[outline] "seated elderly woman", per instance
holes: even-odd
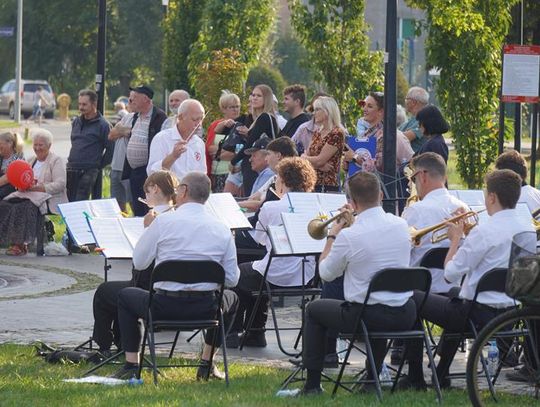
[[[37,220],[40,213],[58,213],[58,204],[67,202],[66,189],[66,173],[65,164],[62,159],[50,151],[53,139],[52,133],[44,129],[39,129],[33,133],[33,149],[36,155],[29,160],[34,172],[34,185],[26,191],[17,191],[7,196],[4,200],[0,201],[0,243],[10,245],[5,254],[17,256],[27,254],[27,244],[33,242],[36,237],[37,230]]]
[[[0,134],[0,199],[2,199],[11,193],[15,191],[15,189],[12,185],[8,183],[6,172],[8,165],[13,161],[23,158],[22,149],[23,151],[23,142],[20,136],[16,133],[11,133],[8,132]]]

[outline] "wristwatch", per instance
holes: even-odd
[[[335,240],[336,238],[336,236],[334,235],[328,235],[327,238],[327,240],[331,239]]]

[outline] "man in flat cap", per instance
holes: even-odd
[[[132,197],[131,207],[135,216],[144,216],[148,209],[145,205],[139,202],[138,198],[144,198],[145,194],[143,188],[144,183],[147,177],[146,168],[149,156],[150,146],[154,137],[161,129],[163,123],[167,117],[165,112],[153,105],[152,100],[154,93],[152,89],[145,85],[130,88],[130,103],[134,114],[126,152],[126,159],[123,172],[123,179],[129,179]]]

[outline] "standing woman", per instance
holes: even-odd
[[[322,96],[313,102],[314,113],[313,119],[317,129],[314,133],[309,147],[302,157],[308,160],[316,170],[317,176],[317,182],[315,188],[315,192],[334,192],[339,190],[339,177],[340,163],[345,144],[345,131],[342,125],[338,106],[336,102],[332,97],[326,96]]]
[[[8,132],[0,134],[0,199],[2,199],[6,196],[15,191],[15,189],[12,185],[8,183],[6,172],[8,165],[12,162],[19,159],[23,159],[23,152],[22,154],[24,143],[20,136],[16,133],[11,133]]]
[[[428,105],[422,109],[417,113],[416,118],[419,123],[419,128],[423,133],[426,140],[415,155],[419,155],[426,152],[433,152],[441,155],[446,163],[448,162],[448,147],[442,135],[443,134],[449,131],[449,126],[439,109],[433,105]]]
[[[250,96],[251,108],[253,118],[253,122],[245,135],[245,146],[231,159],[231,167],[242,161],[241,170],[243,177],[243,187],[244,195],[249,193],[258,174],[252,170],[249,160],[243,158],[246,158],[245,150],[252,147],[254,143],[264,134],[273,139],[276,138],[279,132],[278,124],[274,115],[273,100],[273,92],[269,86],[263,84],[255,86]]]

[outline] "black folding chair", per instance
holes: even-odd
[[[216,293],[218,307],[217,308],[215,318],[199,320],[154,320],[151,309],[154,295],[154,290],[150,291],[147,317],[143,320],[145,328],[141,353],[138,376],[140,378],[144,357],[145,349],[147,342],[150,352],[150,360],[153,370],[154,384],[157,384],[158,367],[200,367],[203,363],[177,364],[157,365],[156,358],[154,333],[158,331],[190,331],[208,329],[220,329],[222,341],[223,360],[227,387],[229,382],[227,355],[225,341],[225,330],[222,309],[222,302],[224,289],[225,273],[221,265],[212,261],[197,261],[180,260],[176,261],[166,261],[156,266],[152,274],[151,287],[157,282],[167,281],[185,284],[206,283],[216,283],[221,287]],[[211,365],[218,335],[214,335],[209,363]]]
[[[440,404],[442,396],[437,378],[431,347],[425,330],[418,317],[414,324],[422,329],[414,329],[414,325],[410,330],[396,331],[385,331],[369,332],[363,320],[365,308],[372,293],[382,291],[389,291],[395,293],[403,293],[409,291],[419,290],[425,293],[423,300],[417,314],[418,315],[426,300],[431,284],[431,274],[427,268],[417,267],[419,268],[388,268],[377,272],[371,281],[364,301],[362,310],[358,316],[352,333],[340,334],[340,338],[349,340],[349,344],[340,371],[336,380],[332,394],[334,397],[339,387],[353,393],[353,388],[346,385],[356,386],[362,383],[375,383],[378,400],[382,400],[382,390],[375,363],[370,341],[372,339],[400,339],[407,340],[415,338],[422,339],[424,343],[434,378],[434,384]],[[362,339],[365,343],[366,353],[373,380],[362,379],[346,382],[342,380],[344,371],[353,348],[362,351],[354,343]],[[403,368],[404,360],[402,360],[393,381],[392,392],[394,391]],[[408,349],[406,341],[405,349]]]

